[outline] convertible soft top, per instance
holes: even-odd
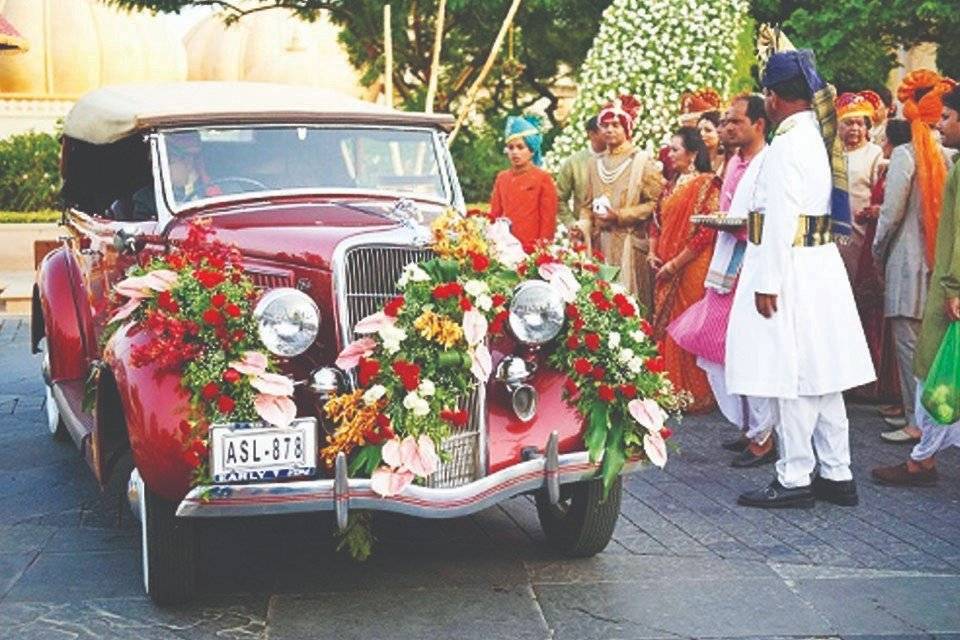
[[[426,126],[449,130],[455,124],[451,115],[399,111],[351,97],[335,91],[302,86],[245,82],[177,82],[173,83],[145,83],[106,86],[82,96],[66,117],[64,131],[66,136],[94,144],[109,144],[136,132],[161,127],[273,123],[302,124],[327,123]]]

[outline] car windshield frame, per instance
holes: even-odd
[[[356,196],[374,196],[422,201],[448,207],[456,206],[455,183],[451,175],[452,165],[440,130],[427,126],[394,126],[336,123],[291,123],[278,124],[198,125],[163,129],[156,132],[158,173],[163,193],[164,204],[174,216],[212,205],[257,199],[319,195]],[[409,191],[367,187],[330,187],[282,188],[207,196],[180,203],[175,198],[169,165],[168,136],[172,134],[205,130],[222,131],[260,129],[283,129],[296,130],[301,128],[308,129],[370,130],[377,131],[419,132],[429,135],[443,197]]]

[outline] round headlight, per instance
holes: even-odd
[[[559,294],[546,281],[532,280],[523,283],[516,288],[509,309],[509,326],[514,336],[522,343],[533,345],[541,345],[553,339],[560,331],[564,322],[564,304]]]
[[[273,354],[286,357],[296,356],[307,350],[314,341],[318,333],[320,317],[318,308],[311,298],[302,292],[291,288],[277,288],[269,291],[260,299],[254,310],[254,317],[257,322],[259,336],[265,347]]]

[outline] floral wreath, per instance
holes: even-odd
[[[433,259],[405,266],[397,285],[401,294],[355,325],[354,332],[362,336],[342,349],[335,364],[343,370],[355,369],[357,389],[333,396],[322,408],[335,427],[318,453],[328,471],[341,451],[349,457],[349,476],[371,478],[372,490],[383,496],[397,495],[413,482],[423,482],[439,468],[443,441],[470,420],[464,403],[476,386],[488,382],[493,366],[487,341],[506,332],[511,294],[521,282],[538,278],[548,283],[564,301],[566,319],[547,362],[566,375],[564,398],[583,416],[583,440],[608,490],[627,460],[644,457],[661,468],[666,462],[666,440],[672,432],[664,425],[670,414],[679,415],[685,401],[668,380],[649,325],[634,298],[612,279],[617,271],[596,261],[584,248],[561,239],[552,244],[541,243],[528,254],[502,221],[447,211],[432,224]],[[127,321],[148,332],[151,339],[133,349],[133,366],[149,363],[180,370],[180,384],[190,395],[190,415],[181,422],[184,462],[194,469],[193,485],[210,483],[207,467],[207,430],[215,422],[261,421],[283,427],[296,418],[292,380],[276,372],[277,362],[259,340],[251,309],[261,292],[243,272],[239,250],[208,238],[210,231],[203,221],[191,223],[187,240],[168,254],[147,256],[114,289],[116,310],[109,322],[109,333]],[[366,557],[372,537],[359,520],[347,530],[344,542],[356,556]]]

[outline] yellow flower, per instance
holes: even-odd
[[[363,389],[347,394],[335,395],[324,406],[325,413],[337,426],[333,434],[326,439],[328,445],[321,449],[320,453],[324,463],[329,470],[333,467],[337,454],[342,451],[347,455],[356,447],[365,444],[364,434],[374,426],[378,415],[386,404],[385,398],[369,406],[362,402]]]
[[[450,209],[441,214],[432,224],[433,240],[433,250],[441,258],[463,261],[467,260],[471,254],[480,254],[487,255],[488,247],[484,232],[485,221],[478,218],[467,218],[462,216],[454,210]]]
[[[447,317],[439,315],[431,311],[424,311],[414,322],[414,327],[425,339],[434,341],[447,348],[454,346],[463,338],[463,331],[459,324],[455,323]]]

